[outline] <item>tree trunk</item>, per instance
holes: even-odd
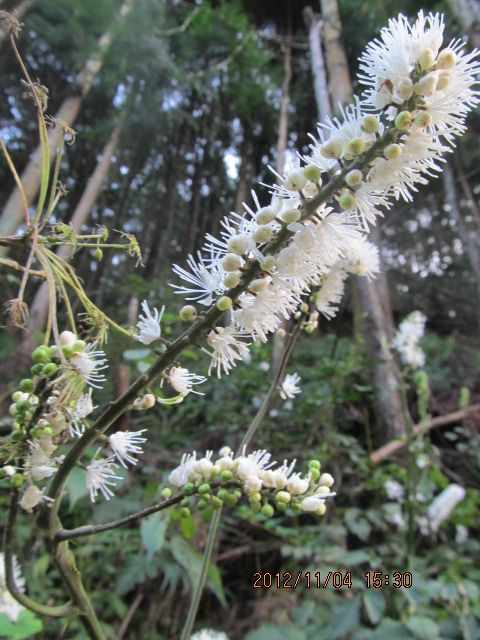
[[[78,95],[67,98],[62,104],[54,118],[64,121],[69,127],[73,124],[79,112],[84,98],[88,93],[95,77],[101,68],[105,54],[112,40],[115,25],[131,11],[134,0],[125,0],[111,28],[99,38],[97,50],[87,61],[83,69],[77,76],[75,83],[78,91]],[[19,193],[16,187],[12,192],[0,216],[0,235],[13,235],[23,219],[23,210]],[[41,177],[40,148],[38,147],[32,155],[30,160],[22,174],[21,179],[27,200],[29,204],[33,201],[39,190]],[[63,128],[56,127],[49,132],[48,143],[51,162],[55,157],[63,135]],[[7,250],[0,248],[0,256],[5,255]]]
[[[331,109],[328,92],[328,85],[325,68],[324,59],[321,46],[321,37],[322,21],[319,15],[314,13],[310,6],[304,8],[304,19],[309,31],[310,58],[316,102],[319,114],[324,118],[331,116]]]
[[[284,72],[280,107],[277,146],[277,155],[276,170],[279,175],[283,175],[288,138],[288,111],[290,100],[290,86],[292,74],[292,62],[291,58],[292,50],[291,42],[290,25],[289,26],[289,32],[286,39],[284,53]],[[272,355],[272,367],[274,371],[277,369],[285,347],[285,337],[275,333],[273,338]],[[289,321],[287,320],[282,323],[282,328],[287,330]]]
[[[456,189],[454,173],[451,164],[446,164],[442,175],[444,186],[444,194],[445,202],[448,206],[448,213],[454,222],[463,245],[468,256],[472,271],[475,279],[478,296],[480,302],[480,251],[478,241],[478,234],[472,234],[468,228],[463,218],[458,202],[458,197]],[[480,304],[476,307],[480,308]]]
[[[35,0],[22,0],[16,8],[11,11],[11,14],[16,20],[21,21],[22,17],[26,14],[33,4],[34,4]],[[3,28],[0,32],[0,47],[2,47],[6,41],[8,37],[8,31]]]
[[[375,281],[369,281],[364,277],[355,277],[353,284],[353,299],[355,335],[372,366],[373,381],[377,399],[375,410],[377,421],[381,429],[382,438],[386,440],[404,435],[406,430],[399,373],[390,346],[393,335],[393,315],[391,310],[388,281],[385,270],[382,268]],[[352,99],[352,87],[345,50],[341,36],[341,24],[336,0],[321,0],[322,14],[324,21],[323,33],[331,99],[334,106],[333,111],[338,113],[340,105],[346,105]],[[377,229],[372,229],[371,234],[381,253],[380,234]],[[325,118],[328,113],[323,113],[318,103],[320,119]],[[317,48],[321,56],[321,47]],[[322,61],[316,65],[323,66]]]
[[[473,47],[480,48],[480,5],[478,0],[447,0],[454,15],[460,22],[467,32]]]
[[[87,221],[100,192],[111,165],[113,155],[117,147],[122,121],[121,119],[117,124],[102,152],[101,157],[88,181],[86,187],[70,221],[71,225],[76,233],[80,233],[82,227]],[[20,353],[29,354],[33,345],[36,333],[42,331],[48,314],[48,283],[43,282],[37,292],[30,307],[30,313],[28,327],[28,332],[24,334],[24,338],[19,349]],[[70,261],[75,249],[69,246],[61,246],[56,253],[65,261]]]
[[[352,96],[352,86],[349,71],[348,63],[342,38],[340,17],[338,9],[337,0],[320,0],[323,22],[323,35],[326,57],[326,63],[329,79],[329,83],[328,87],[330,94],[334,113],[338,113],[340,104],[344,106],[351,102]]]

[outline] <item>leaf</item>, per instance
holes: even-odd
[[[158,512],[141,521],[140,530],[142,543],[146,551],[148,559],[152,558],[154,554],[160,550],[165,540],[165,536],[169,520],[169,515],[161,512]]]
[[[370,630],[371,634],[369,640],[384,640],[388,637],[388,640],[412,640],[413,636],[405,627],[402,623],[386,617],[374,631]]]
[[[66,489],[69,497],[69,511],[72,511],[77,501],[82,498],[88,495],[88,491],[85,480],[85,471],[79,468],[74,468],[69,475],[66,485]]]
[[[34,613],[24,608],[19,615],[16,621],[12,622],[5,614],[0,614],[0,638],[8,638],[8,640],[21,640],[31,638],[43,629],[43,623],[41,619],[37,617]]]
[[[360,620],[361,596],[356,596],[353,598],[347,599],[332,608],[332,613],[329,637],[330,640],[336,640],[344,637],[355,628],[359,626]]]
[[[408,629],[413,633],[414,637],[420,640],[435,640],[440,639],[438,627],[435,621],[430,618],[423,616],[412,616],[405,624]]]
[[[289,640],[306,640],[306,636],[304,632],[293,626],[288,625],[276,626],[278,625],[264,624],[256,630],[249,632],[244,638],[244,640],[285,640],[286,637]]]
[[[366,590],[363,596],[363,602],[368,618],[373,625],[377,625],[382,618],[386,608],[386,602],[382,593],[378,591]]]
[[[194,535],[196,531],[196,523],[194,518],[192,515],[188,517],[184,517],[180,519],[180,528],[183,536],[186,540],[190,540]]]

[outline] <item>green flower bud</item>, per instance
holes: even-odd
[[[275,211],[270,207],[262,207],[257,213],[255,218],[258,225],[265,225],[274,220],[276,216]]]
[[[224,488],[220,488],[217,492],[217,496],[221,501],[225,501],[229,495],[229,494],[228,490]]]
[[[63,347],[62,348],[62,352],[66,359],[70,359],[74,353],[73,346],[65,346]]]
[[[242,496],[242,491],[240,489],[236,489],[233,491],[233,495],[236,496],[237,500],[239,500]]]
[[[401,155],[402,151],[402,149],[400,145],[396,143],[392,143],[385,148],[384,153],[384,157],[388,160],[392,160],[397,158]]]
[[[241,272],[237,271],[233,271],[231,272],[226,274],[223,280],[224,284],[227,288],[233,288],[237,286],[240,282],[241,276]]]
[[[268,504],[264,504],[261,509],[261,513],[264,517],[269,518],[271,518],[274,514],[274,509],[272,505]]]
[[[85,351],[87,345],[85,341],[83,340],[77,340],[72,346],[73,352],[77,353]]]
[[[296,191],[300,191],[305,186],[306,182],[306,178],[302,170],[294,170],[289,172],[284,181],[284,185],[287,189]]]
[[[301,211],[297,209],[290,209],[281,213],[280,213],[278,217],[286,224],[288,224],[296,222],[301,219]]]
[[[30,403],[28,399],[22,399],[17,402],[16,405],[17,412],[24,412],[30,409]]]
[[[343,143],[339,140],[334,139],[330,138],[320,149],[320,152],[322,156],[328,159],[335,159],[339,158],[342,153],[343,147]]]
[[[452,69],[456,64],[456,60],[457,58],[455,52],[451,49],[447,48],[442,50],[439,54],[437,58],[436,64],[436,68],[446,70]]]
[[[260,503],[262,498],[261,493],[257,491],[249,494],[248,498],[250,503]]]
[[[319,516],[323,516],[326,512],[326,505],[324,504],[322,504],[318,506],[315,512],[315,514]]]
[[[33,365],[30,370],[33,376],[34,375],[39,375],[41,374],[43,369],[43,365],[40,363]]]
[[[398,83],[396,89],[396,93],[404,100],[408,100],[413,94],[413,83],[410,78],[406,77]]]
[[[223,501],[219,498],[217,496],[213,496],[211,499],[210,503],[211,507],[215,510],[217,510],[221,508],[223,504]]]
[[[397,129],[403,130],[407,130],[410,126],[412,122],[412,114],[408,111],[402,111],[396,116],[395,121],[395,125]]]
[[[197,316],[197,312],[196,308],[192,305],[184,305],[180,310],[179,315],[182,321],[191,321],[195,320]]]
[[[189,507],[191,500],[189,497],[186,497],[182,499],[180,503],[180,506],[185,507]]]
[[[11,404],[9,407],[9,415],[13,417],[15,417],[17,413],[17,408],[16,404]]]
[[[435,57],[433,52],[431,48],[426,48],[420,52],[418,59],[418,63],[421,69],[425,71],[429,70],[435,63]]]
[[[316,183],[320,182],[321,178],[321,170],[317,165],[313,164],[309,164],[303,168],[303,173],[306,179],[312,182]]]
[[[53,435],[53,429],[50,427],[37,427],[39,426],[35,427],[31,430],[31,434],[35,437],[44,437]]]
[[[44,366],[42,372],[45,376],[50,378],[54,376],[57,372],[58,368],[57,364],[50,362]]]
[[[97,261],[101,261],[103,257],[103,251],[101,248],[97,247],[95,250],[95,258]]]
[[[223,269],[227,272],[238,271],[242,267],[243,263],[242,258],[238,255],[234,253],[227,253],[224,258],[222,262]]]
[[[20,473],[14,473],[11,478],[10,481],[12,487],[16,488],[20,488],[23,484],[24,480],[24,476]]]
[[[208,505],[206,501],[202,499],[197,503],[197,507],[200,511],[206,509],[206,508]]]
[[[431,114],[424,110],[419,110],[416,114],[414,120],[414,124],[418,127],[423,128],[427,127],[431,125],[433,120]]]
[[[193,483],[191,482],[187,482],[183,487],[183,492],[188,495],[193,494],[195,490],[195,487]],[[170,494],[171,496],[171,492],[170,490]]]
[[[338,203],[342,209],[347,210],[352,209],[356,204],[356,199],[354,195],[350,192],[348,190],[344,190],[338,198]]]
[[[318,480],[320,476],[320,472],[319,469],[315,468],[310,468],[309,472],[310,472],[311,477],[314,481]]]
[[[25,436],[25,434],[22,429],[18,429],[11,433],[11,440],[14,442],[18,442],[22,440]]]
[[[305,328],[306,333],[309,334],[313,334],[315,328],[312,324],[308,324]]]
[[[442,90],[446,88],[450,83],[452,75],[447,71],[442,71],[439,75],[436,85],[436,90]]]
[[[34,363],[45,363],[49,362],[50,358],[49,350],[47,346],[43,345],[36,348],[32,353],[32,359]]]
[[[286,503],[290,502],[291,498],[291,496],[289,492],[285,491],[279,491],[275,496],[275,500],[279,502],[283,502]]]
[[[30,392],[33,390],[34,384],[33,386],[33,381],[29,378],[24,378],[26,379],[22,379],[19,385],[20,390],[23,392]]]
[[[23,399],[24,399],[24,393],[21,391],[17,391],[12,394],[12,401],[16,403]]]
[[[379,132],[379,121],[377,117],[370,114],[368,114],[363,117],[361,129],[364,133],[371,134]]]
[[[361,183],[363,179],[363,175],[361,171],[357,169],[352,169],[354,170],[349,171],[345,177],[346,182],[349,187],[353,187],[357,186]]]
[[[180,509],[180,517],[182,518],[186,518],[191,516],[191,512],[189,508],[185,506]]]
[[[309,309],[309,305],[306,303],[302,303],[300,307],[300,311],[305,314],[306,313],[307,313]]]
[[[366,142],[363,138],[359,137],[355,137],[346,144],[345,149],[345,153],[353,156],[362,154],[366,148]]]
[[[283,512],[287,510],[288,504],[285,502],[281,501],[276,503],[276,507],[279,511]]]
[[[271,240],[275,232],[268,226],[264,225],[260,225],[255,231],[252,237],[255,242],[261,244],[265,243]]]
[[[233,302],[231,298],[227,296],[223,296],[217,300],[216,305],[217,308],[222,311],[226,311],[232,307]]]
[[[308,465],[310,469],[314,468],[319,469],[321,468],[321,464],[319,460],[315,459],[313,459],[309,461]]]
[[[268,255],[262,260],[260,264],[262,271],[267,272],[271,272],[275,266],[276,262],[275,257],[272,255]]]
[[[232,508],[233,507],[237,504],[238,500],[238,498],[234,495],[230,493],[229,493],[226,499],[226,504],[230,507]]]
[[[220,475],[220,479],[225,482],[226,482],[230,481],[233,477],[233,475],[231,471],[227,469],[223,469]]]
[[[50,358],[54,358],[58,356],[58,349],[57,345],[53,345],[49,347],[49,352]]]
[[[160,494],[162,498],[166,499],[170,498],[172,494],[172,490],[168,487],[164,487],[160,493]]]
[[[205,494],[209,493],[211,489],[210,484],[206,483],[202,483],[198,488],[198,492],[201,494]]]

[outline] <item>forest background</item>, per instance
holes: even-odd
[[[288,367],[300,375],[302,393],[291,402],[276,398],[254,444],[274,451],[276,459],[318,457],[336,480],[337,499],[320,523],[306,515],[266,520],[239,507],[225,515],[196,626],[224,630],[231,639],[264,640],[316,637],[328,640],[379,638],[480,638],[479,504],[480,500],[479,370],[480,289],[479,112],[471,114],[469,131],[449,158],[443,175],[422,188],[412,204],[398,203],[371,233],[382,248],[383,273],[374,283],[349,281],[346,299],[336,320],[322,319],[312,335],[302,335]],[[222,215],[251,202],[250,189],[266,197],[271,165],[281,171],[298,151],[306,152],[318,118],[337,112],[359,88],[352,84],[361,50],[391,16],[417,14],[419,2],[349,0],[192,2],[155,0],[3,0],[0,9],[15,11],[24,25],[18,45],[32,76],[49,88],[49,113],[67,121],[78,133],[63,155],[61,174],[67,193],[56,210],[56,220],[87,229],[104,224],[113,237],[119,229],[136,235],[143,252],[142,264],[116,251],[81,251],[72,258],[94,302],[121,324],[133,327],[141,300],[168,307],[163,322],[165,336],[173,333],[181,302],[167,283],[176,282],[170,267],[198,249],[206,232],[217,233]],[[208,526],[198,514],[182,520],[165,511],[135,526],[77,542],[78,562],[111,638],[155,640],[178,637],[201,562]],[[140,466],[123,483],[114,499],[91,507],[86,501],[82,474],[72,474],[69,484],[70,526],[119,518],[158,496],[158,488],[183,451],[234,447],[255,413],[281,349],[281,337],[271,345],[257,345],[251,364],[239,366],[230,376],[204,384],[205,394],[143,416],[126,415],[121,427],[149,427],[149,446]],[[33,197],[38,186],[30,160],[38,141],[31,103],[25,99],[17,62],[4,38],[0,44],[0,132]],[[46,321],[46,291],[33,279],[27,292],[31,310],[29,332],[10,328],[5,313],[0,334],[0,382],[3,407]],[[60,593],[58,578],[26,517],[17,544],[29,594]],[[400,320],[416,309],[426,315],[425,368],[406,373],[393,351],[384,357]],[[113,330],[107,346],[110,366],[104,398],[120,395],[133,375],[149,362],[149,350],[135,348]],[[254,572],[287,572],[350,572],[352,584],[339,588],[253,589]],[[422,3],[424,9],[445,12],[448,35],[466,37],[469,47],[480,46],[480,7],[475,0]],[[16,626],[0,613],[0,638],[58,638],[58,625],[25,611]],[[0,168],[0,234],[14,234],[21,223],[12,198],[13,180],[5,163]],[[465,488],[465,497],[434,531],[426,525],[432,501],[452,483]],[[366,572],[413,572],[412,588],[367,587]],[[2,302],[15,297],[20,278],[0,266]],[[420,434],[405,446],[381,448],[408,433],[402,395]],[[64,637],[85,638],[82,628],[73,621]],[[206,366],[193,351],[187,354],[196,370]],[[413,478],[417,492],[405,498],[405,487]],[[8,493],[0,489],[2,512]]]

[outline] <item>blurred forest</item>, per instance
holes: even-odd
[[[442,175],[421,189],[412,203],[398,202],[371,233],[381,248],[384,273],[372,282],[351,281],[339,316],[330,322],[323,318],[312,335],[302,335],[288,367],[300,375],[302,393],[292,401],[275,400],[254,444],[271,450],[279,460],[312,456],[335,477],[337,496],[327,515],[319,521],[305,514],[266,520],[239,507],[225,514],[195,628],[223,629],[231,640],[376,639],[480,639],[480,263],[480,114],[477,110]],[[466,38],[469,47],[480,46],[480,3],[476,0],[423,1],[399,0],[2,0],[0,9],[15,12],[24,25],[17,44],[31,75],[48,88],[48,113],[66,121],[77,132],[65,149],[60,178],[67,192],[56,209],[55,220],[86,230],[103,224],[114,239],[121,231],[138,237],[143,263],[117,251],[84,250],[71,257],[93,301],[120,324],[133,327],[142,299],[158,307],[165,304],[164,333],[174,335],[181,301],[168,284],[178,282],[170,267],[200,249],[205,232],[217,233],[222,216],[252,202],[251,189],[265,199],[269,189],[257,184],[276,180],[267,165],[283,170],[298,152],[306,153],[317,122],[362,89],[352,83],[363,47],[392,16],[432,10],[445,12],[448,36]],[[111,638],[157,640],[179,637],[209,527],[198,514],[182,520],[165,510],[140,524],[73,542],[81,569]],[[68,485],[70,512],[63,515],[68,527],[118,518],[155,499],[162,482],[184,451],[235,447],[267,389],[282,337],[255,346],[251,363],[241,365],[227,377],[204,384],[205,396],[191,396],[180,405],[123,417],[122,426],[149,427],[149,445],[142,460],[111,501],[89,505],[81,479],[73,472]],[[38,140],[31,102],[25,99],[18,64],[5,37],[0,42],[0,132],[33,202],[39,187],[34,155]],[[7,415],[12,369],[19,379],[47,318],[47,288],[32,278],[27,294],[30,308],[29,332],[11,328],[2,307],[0,338],[0,387],[3,417]],[[18,554],[30,595],[61,594],[60,582],[27,516],[21,520]],[[118,396],[153,357],[112,330],[106,347],[110,366],[104,397]],[[351,588],[253,589],[254,572],[351,572]],[[426,315],[427,329],[421,344],[427,363],[417,372],[405,371],[390,346],[399,323],[415,309]],[[85,633],[75,619],[62,634],[57,622],[25,613],[21,628],[0,613],[0,638],[85,639]],[[16,234],[23,219],[6,162],[0,165],[0,235]],[[465,497],[434,531],[428,527],[428,511],[435,498],[452,483],[465,488]],[[412,588],[367,588],[366,571],[413,572]],[[15,297],[21,279],[0,265],[1,303]],[[390,445],[407,434],[404,402],[417,431],[406,447]],[[186,354],[197,372],[205,373],[208,361],[192,350]],[[0,487],[1,520],[8,494]]]

